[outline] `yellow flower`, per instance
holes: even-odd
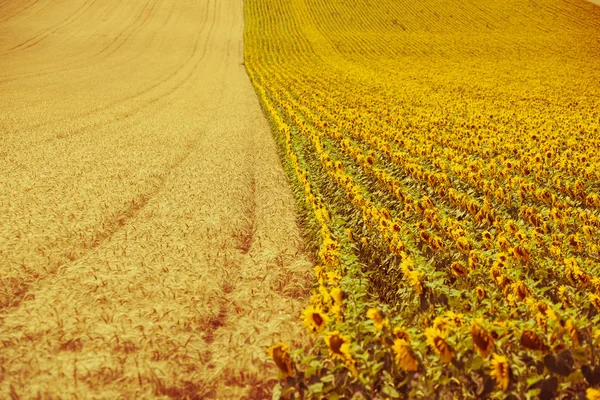
[[[580,335],[578,330],[571,319],[568,319],[565,324],[565,327],[573,343],[574,348],[576,348],[580,347]]]
[[[525,299],[530,293],[529,289],[528,288],[522,281],[518,281],[513,284],[513,294],[521,301],[525,300]]]
[[[367,317],[374,322],[375,332],[378,332],[382,330],[384,326],[388,326],[388,321],[378,310],[374,308],[370,308],[367,312]]]
[[[336,287],[331,290],[330,295],[333,300],[335,305],[341,305],[343,300],[343,294],[342,290],[338,287]]]
[[[543,342],[541,338],[534,332],[529,330],[524,330],[521,335],[520,342],[522,346],[532,350],[546,350],[547,346]]]
[[[491,360],[490,364],[492,368],[490,374],[494,379],[498,387],[503,391],[507,391],[510,383],[510,369],[507,358],[505,356],[494,353]]]
[[[450,321],[446,318],[442,316],[439,316],[434,319],[432,326],[436,329],[445,334],[446,334],[450,326]]]
[[[423,274],[422,272],[415,270],[411,270],[413,271],[409,271],[407,277],[410,284],[419,295],[423,294],[423,287],[421,281]]]
[[[288,346],[282,342],[272,346],[268,349],[268,353],[273,359],[279,370],[283,373],[284,377],[289,377],[294,375],[294,365],[292,360],[290,356]]]
[[[598,309],[600,312],[600,296],[590,293],[589,296],[590,301],[594,307]]]
[[[426,337],[428,345],[437,353],[445,363],[449,363],[453,357],[453,352],[450,346],[445,339],[445,333],[435,328],[429,327],[431,328],[426,328],[424,333]]]
[[[315,265],[314,268],[315,277],[316,277],[319,283],[322,283],[326,276],[325,268],[321,265]]]
[[[470,327],[470,331],[474,345],[481,357],[486,358],[490,353],[494,347],[494,343],[493,339],[490,335],[484,328],[474,322]]]
[[[321,297],[322,300],[322,304],[327,306],[328,308],[332,306],[332,300],[330,295],[329,292],[325,286],[321,285],[319,285],[319,293]]]
[[[416,357],[411,347],[407,341],[402,339],[395,339],[392,349],[395,355],[395,359],[398,364],[404,371],[411,372],[417,371],[418,367],[418,362]]]
[[[466,237],[462,236],[456,240],[456,245],[460,251],[464,253],[468,253],[470,251],[471,247],[469,240]]]
[[[450,310],[448,311],[447,311],[446,315],[455,326],[461,326],[462,324],[462,320],[464,316],[463,314],[458,314]]]
[[[589,400],[600,400],[600,390],[591,387],[586,390],[586,399]]]
[[[466,276],[468,272],[467,270],[461,263],[457,262],[453,262],[451,265],[451,269],[452,273],[456,276]]]
[[[408,342],[409,340],[410,342],[410,336],[406,330],[404,328],[400,327],[396,327],[393,329],[393,333],[396,339],[402,339]]]
[[[312,332],[322,332],[328,321],[328,317],[320,308],[309,305],[303,312],[303,322],[307,329]]]
[[[333,331],[327,333],[324,339],[328,346],[330,356],[334,359],[340,359],[345,360],[351,358],[350,351],[350,336],[340,334],[339,331]]]
[[[477,297],[480,301],[484,299],[486,295],[486,293],[484,289],[482,287],[478,286],[477,288],[476,286],[476,293]]]
[[[569,307],[569,302],[567,296],[567,288],[565,285],[561,285],[558,289],[558,296],[561,301],[566,308]]]

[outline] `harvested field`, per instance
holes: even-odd
[[[295,205],[269,129],[243,65],[243,13],[241,0],[169,1],[22,0],[0,2],[0,280],[0,398],[56,397],[75,398],[260,398],[268,395],[276,375],[264,349],[278,340],[300,344],[302,329],[297,319],[312,279],[296,223]]]

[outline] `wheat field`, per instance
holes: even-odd
[[[296,222],[295,205],[270,130],[243,65],[243,4],[241,0],[169,1],[162,0],[106,1],[82,0],[4,0],[0,2],[0,398],[99,398],[268,398],[277,373],[265,350],[273,341],[284,340],[302,344],[302,329],[297,319],[311,282],[310,267]]]

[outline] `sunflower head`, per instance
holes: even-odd
[[[452,349],[445,339],[445,333],[435,328],[431,327],[430,328],[426,328],[424,333],[427,340],[428,345],[439,355],[443,362],[448,363],[453,359],[453,353]]]
[[[374,308],[370,308],[367,312],[367,317],[373,322],[375,329],[376,333],[382,330],[384,326],[388,326],[388,321],[383,315],[380,311]]]
[[[503,391],[507,392],[510,382],[510,367],[507,359],[505,356],[494,353],[492,356],[492,359],[490,363],[491,369],[490,375],[494,378],[498,387]]]
[[[513,284],[513,294],[521,301],[525,300],[525,299],[530,293],[529,289],[528,288],[523,281],[519,281]]]
[[[341,306],[343,299],[343,294],[342,290],[338,287],[334,287],[331,291],[330,294],[331,298],[332,298],[335,305],[339,305]]]
[[[594,307],[600,311],[600,296],[590,293],[589,295],[589,299],[591,303]]]
[[[449,329],[451,324],[450,320],[449,320],[443,316],[437,316],[434,320],[432,326],[436,329],[440,331],[440,332],[447,333]]]
[[[451,265],[451,269],[452,273],[456,276],[465,276],[467,275],[468,271],[465,266],[458,262],[453,262]]]
[[[409,334],[404,328],[400,327],[395,327],[393,330],[394,337],[397,339],[402,339],[408,342],[410,341],[410,336]]]
[[[413,372],[417,371],[418,367],[418,361],[410,345],[406,340],[400,339],[395,339],[392,349],[394,353],[395,359],[400,368],[407,372]]]
[[[462,325],[464,315],[462,314],[458,314],[450,310],[448,311],[447,311],[446,315],[453,324],[458,327]]]
[[[476,349],[482,358],[486,358],[494,348],[494,340],[486,330],[478,324],[474,323],[470,325],[470,331],[472,339]]]
[[[542,351],[547,349],[547,346],[543,342],[541,338],[534,332],[529,330],[524,330],[521,335],[520,342],[523,347],[533,350],[540,350]]]
[[[328,317],[320,308],[310,305],[303,311],[303,322],[306,327],[309,331],[319,333],[323,331],[328,321]]]
[[[486,293],[484,289],[482,287],[478,286],[477,288],[476,286],[476,295],[479,300],[480,301],[484,299],[486,295]]]
[[[406,276],[410,284],[419,295],[423,294],[423,287],[422,283],[423,273],[417,270],[413,270],[408,272],[407,276]]]
[[[589,400],[600,400],[600,390],[592,387],[591,387],[586,390],[586,399]]]
[[[573,343],[574,348],[576,348],[580,347],[580,336],[579,332],[577,328],[571,319],[568,319],[565,324],[565,328],[567,331]]]
[[[328,346],[330,356],[335,359],[339,359],[346,360],[352,358],[349,351],[350,341],[350,337],[346,335],[342,335],[339,331],[334,331],[326,333],[325,340]]]
[[[268,354],[270,355],[281,372],[283,373],[284,377],[289,377],[294,375],[294,364],[290,356],[288,346],[284,342],[271,346],[268,350]]]

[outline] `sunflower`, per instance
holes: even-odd
[[[428,345],[440,356],[444,363],[448,363],[452,360],[453,356],[453,352],[450,346],[445,339],[445,335],[446,334],[435,328],[431,327],[430,328],[426,328],[424,333],[426,337]]]
[[[319,293],[321,297],[322,303],[324,305],[328,308],[329,308],[333,305],[331,297],[326,287],[322,285],[319,285]]]
[[[524,347],[533,350],[546,350],[547,346],[543,342],[541,338],[534,332],[529,330],[523,330],[520,340],[520,344]]]
[[[410,284],[419,295],[423,294],[423,288],[421,280],[422,280],[423,274],[422,272],[415,270],[413,270],[408,272],[407,278]]]
[[[482,261],[480,254],[476,250],[472,250],[469,252],[468,259],[468,265],[471,270],[477,269],[480,268]]]
[[[568,319],[565,324],[565,327],[570,337],[573,342],[574,348],[576,348],[580,347],[580,335],[578,330],[571,319]]]
[[[408,372],[412,372],[417,371],[418,367],[418,361],[411,347],[407,341],[403,339],[395,339],[392,349],[395,355],[395,359],[398,364],[404,371]]]
[[[522,281],[518,281],[512,285],[513,287],[513,294],[520,300],[518,301],[523,301],[530,293],[529,289],[528,288]]]
[[[494,353],[492,356],[492,359],[490,363],[491,367],[490,375],[494,378],[498,387],[503,391],[507,391],[510,383],[510,369],[507,358],[505,356]]]
[[[468,253],[471,249],[471,245],[469,241],[466,237],[462,236],[456,240],[456,245],[459,250],[464,253]]]
[[[486,358],[490,353],[494,347],[494,340],[486,330],[478,324],[474,323],[470,325],[470,331],[474,345],[481,357]]]
[[[349,351],[350,349],[350,337],[346,335],[343,335],[338,331],[327,332],[324,339],[328,346],[330,356],[334,359],[338,359],[345,360],[352,358]]]
[[[558,296],[560,300],[563,304],[565,308],[568,308],[569,307],[569,303],[567,295],[567,288],[565,285],[561,285],[558,289]]]
[[[330,294],[331,298],[332,298],[335,305],[341,305],[343,300],[343,294],[342,290],[338,287],[334,287],[331,291]]]
[[[479,300],[480,301],[484,299],[486,295],[485,289],[481,288],[483,287],[478,286],[475,290],[476,291],[476,295]]]
[[[294,364],[290,356],[288,346],[282,342],[272,346],[268,349],[268,353],[273,359],[278,368],[282,372],[284,377],[290,377],[294,375]]]
[[[409,334],[404,328],[400,327],[396,327],[393,329],[393,333],[396,339],[402,339],[408,342],[409,340],[410,342],[410,336]]]
[[[380,311],[374,308],[370,308],[367,312],[367,317],[373,322],[375,329],[376,333],[382,330],[384,326],[388,326],[388,320],[384,317]]]
[[[591,387],[586,390],[586,399],[589,400],[600,400],[600,390]]]
[[[452,273],[456,276],[466,276],[468,272],[468,271],[461,263],[457,262],[453,262],[451,265],[451,269]]]
[[[307,329],[312,332],[322,332],[328,321],[328,317],[320,308],[309,305],[303,312],[303,322]]]
[[[443,242],[441,238],[437,236],[433,236],[430,240],[429,245],[430,245],[433,252],[443,251],[444,250],[444,246]]]
[[[499,234],[497,238],[497,245],[500,250],[504,252],[504,251],[508,251],[508,250],[510,247],[510,243],[503,234]]]
[[[341,281],[341,274],[336,270],[328,272],[327,271],[326,278],[327,282],[335,286],[336,285]]]
[[[591,240],[592,239],[594,234],[593,229],[592,227],[588,225],[584,225],[582,228],[582,230],[587,240]]]
[[[439,316],[434,319],[432,326],[436,329],[445,334],[447,333],[450,327],[450,321],[446,318],[442,316]]]
[[[464,315],[462,314],[458,314],[450,310],[448,312],[447,310],[446,316],[449,318],[451,322],[453,322],[455,326],[461,326],[463,321],[462,322]]]
[[[530,258],[530,254],[528,249],[521,245],[518,245],[513,248],[512,252],[513,256],[516,260],[521,261],[527,262]]]
[[[540,312],[537,312],[535,316],[537,325],[545,332],[546,332],[547,326],[547,320],[544,314]]]
[[[592,305],[600,311],[600,296],[590,293],[589,295],[589,299]]]

